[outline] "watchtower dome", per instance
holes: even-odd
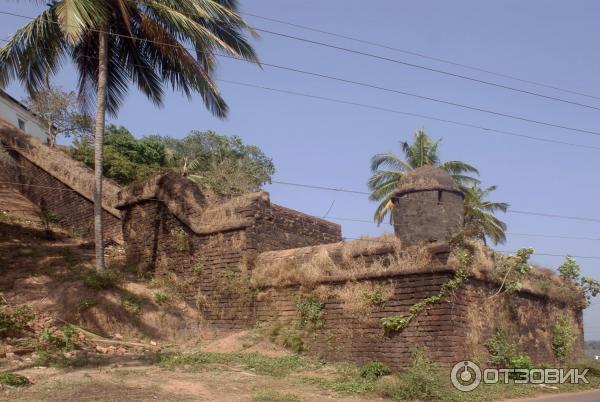
[[[402,241],[408,244],[422,242],[431,242],[447,239],[462,229],[464,217],[464,194],[456,187],[452,178],[447,172],[440,168],[431,166],[425,166],[407,172],[400,180],[399,185],[393,196],[392,201],[394,205],[392,215],[395,233]]]

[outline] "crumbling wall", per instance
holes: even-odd
[[[276,338],[290,336],[309,353],[337,360],[351,360],[360,364],[375,359],[396,368],[407,367],[415,350],[422,350],[436,362],[450,364],[469,358],[485,362],[488,354],[484,344],[500,326],[518,343],[519,351],[528,354],[538,363],[555,361],[548,337],[559,313],[573,320],[578,338],[575,345],[574,356],[582,351],[581,310],[528,284],[516,293],[495,295],[499,282],[485,272],[493,265],[487,254],[473,256],[475,262],[467,282],[428,307],[405,327],[397,331],[384,331],[381,319],[407,315],[413,306],[439,293],[443,286],[455,277],[457,269],[450,246],[445,242],[406,246],[393,236],[342,242],[339,226],[270,204],[267,193],[257,193],[215,203],[187,184],[187,179],[170,173],[126,188],[119,195],[118,208],[122,211],[124,240],[130,266],[178,292],[190,305],[201,310],[208,324],[218,332],[253,328],[258,324]]]
[[[27,135],[4,121],[0,119],[0,144],[5,152],[0,163],[0,179],[12,185],[44,211],[53,214],[61,225],[84,237],[91,237],[93,233],[93,171],[59,150],[50,148],[34,138]],[[103,183],[103,213],[106,238],[121,243],[122,239],[120,213],[114,206],[116,202],[116,195],[121,187],[106,178]]]

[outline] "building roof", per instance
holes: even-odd
[[[435,166],[425,166],[411,170],[404,174],[399,181],[399,184],[394,193],[394,197],[407,193],[423,191],[429,191],[442,190],[459,193],[463,194],[456,186],[452,177],[444,170]]]

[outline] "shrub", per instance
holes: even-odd
[[[265,389],[257,392],[253,395],[253,401],[258,402],[301,402],[300,398],[293,394],[286,394],[273,390],[269,389]]]
[[[436,374],[437,368],[426,356],[422,351],[417,351],[414,356],[412,366],[398,375],[396,381],[383,383],[379,387],[379,393],[385,396],[398,400],[422,400],[426,401],[435,400],[442,400],[442,388]]]
[[[314,328],[320,328],[322,325],[322,316],[324,304],[312,298],[299,298],[296,302],[296,309],[298,310],[300,317],[300,326],[303,327],[310,325]]]
[[[385,306],[387,300],[380,289],[375,289],[370,291],[368,290],[363,293],[363,297],[366,302],[373,306],[381,307]]]
[[[169,299],[169,297],[166,293],[158,291],[154,293],[154,299],[157,304],[162,304],[166,303]]]
[[[184,229],[181,228],[171,229],[171,235],[174,238],[177,250],[181,252],[187,252],[191,251],[192,245],[191,239]]]
[[[97,304],[97,301],[94,299],[89,298],[85,298],[85,299],[80,300],[78,304],[78,309],[81,313],[82,312],[88,309]]]
[[[121,295],[121,303],[124,308],[129,312],[133,314],[139,314],[141,311],[141,305],[140,301],[138,297],[130,293],[126,292]]]
[[[576,337],[571,322],[565,315],[559,317],[551,332],[551,344],[554,354],[559,361],[564,362],[569,356],[571,354]]]
[[[18,374],[5,372],[0,374],[0,384],[1,384],[13,387],[22,387],[30,385],[31,383],[27,377]]]
[[[532,363],[528,355],[523,353],[518,353],[516,344],[509,338],[505,331],[501,329],[497,329],[495,335],[486,342],[485,344],[490,354],[490,363],[499,368],[520,369],[532,369]],[[515,378],[512,374],[510,378]]]
[[[287,328],[281,325],[274,325],[270,330],[269,335],[269,339],[273,342],[286,348],[296,353],[300,353],[305,350],[305,346],[303,338],[301,332],[293,329]]]
[[[117,283],[117,277],[115,273],[111,271],[98,272],[98,271],[90,269],[84,275],[83,281],[85,286],[91,289],[96,290],[109,289],[115,287]]]
[[[360,368],[359,374],[360,376],[367,379],[374,380],[391,373],[391,369],[384,364],[379,362],[372,361]]]
[[[26,328],[28,323],[33,317],[33,311],[30,306],[24,305],[17,308],[13,308],[6,306],[0,307],[0,336],[16,335]]]
[[[558,268],[559,273],[561,278],[572,283],[578,282],[580,274],[580,266],[574,258],[569,255],[567,255],[564,263],[560,266]]]

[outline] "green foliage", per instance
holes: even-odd
[[[370,305],[380,307],[384,307],[387,301],[384,297],[380,289],[375,289],[373,290],[368,290],[364,291],[363,296],[363,300]]]
[[[29,322],[33,319],[34,315],[32,308],[28,305],[25,305],[15,308],[7,306],[0,306],[0,337],[15,335],[17,335],[26,328]]]
[[[496,190],[497,186],[491,186],[484,189],[480,188],[478,184],[473,184],[469,186],[460,188],[464,194],[464,231],[468,236],[485,242],[487,236],[494,244],[505,243],[507,225],[495,216],[494,214],[498,212],[506,212],[510,204],[503,202],[495,202],[487,200],[487,198],[491,192]]]
[[[395,381],[379,385],[379,393],[396,400],[423,400],[421,401],[443,400],[444,391],[437,375],[437,367],[427,357],[422,351],[417,351],[414,356],[412,366],[400,373]]]
[[[575,331],[568,317],[563,315],[557,318],[557,320],[551,331],[551,345],[555,356],[560,362],[565,362],[572,352],[574,343],[576,339]]]
[[[181,252],[187,252],[191,251],[192,247],[192,243],[190,238],[183,228],[179,227],[178,228],[172,229],[170,233],[173,238],[174,238],[177,250]]]
[[[412,143],[401,141],[401,148],[404,158],[399,157],[390,152],[374,155],[371,160],[371,169],[372,175],[368,182],[368,186],[371,191],[370,199],[379,203],[374,215],[375,222],[381,223],[392,208],[391,197],[397,187],[402,176],[408,171],[425,166],[439,166],[453,176],[455,183],[462,187],[468,184],[475,184],[480,181],[466,174],[478,174],[477,168],[460,161],[450,161],[441,163],[438,148],[441,140],[434,141],[422,129],[415,132]]]
[[[158,173],[167,168],[167,152],[163,143],[158,137],[153,136],[136,139],[126,128],[109,125],[105,131],[104,140],[104,153],[103,172],[105,176],[113,179],[121,184],[127,184]],[[75,141],[70,151],[71,156],[81,161],[91,168],[94,168],[94,152],[92,140],[88,138],[82,138]]]
[[[275,170],[272,160],[265,155],[258,147],[251,145],[245,145],[238,136],[223,136],[211,131],[206,132],[192,131],[189,135],[180,140],[169,138],[162,138],[171,155],[171,166],[201,185],[221,194],[236,195],[259,190],[263,184],[269,183]]]
[[[297,396],[293,394],[289,393],[282,393],[274,390],[268,389],[264,389],[256,392],[253,396],[253,401],[258,402],[301,402],[302,400]]]
[[[580,267],[576,260],[571,256],[567,255],[565,262],[558,268],[560,275],[566,282],[566,290],[570,290],[576,292],[581,291],[585,299],[585,303],[584,307],[589,307],[592,298],[598,296],[600,293],[600,281],[587,277],[580,278]]]
[[[101,272],[94,270],[89,269],[84,273],[83,280],[84,285],[89,288],[94,290],[98,290],[109,289],[115,287],[118,281],[117,275],[113,272],[108,270]]]
[[[519,369],[527,369],[532,368],[532,363],[529,357],[525,354],[518,353],[516,343],[511,340],[503,329],[498,328],[493,337],[487,340],[485,344],[490,354],[489,361],[492,365],[500,368]]]
[[[94,299],[90,298],[86,298],[81,300],[80,300],[78,304],[78,309],[81,313],[82,312],[96,305],[97,305],[97,301]]]
[[[565,262],[558,268],[558,270],[561,278],[565,280],[570,282],[575,283],[579,280],[580,272],[581,272],[580,267],[576,260],[571,256],[567,254]]]
[[[67,323],[62,329],[62,335],[57,336],[51,329],[44,329],[40,335],[40,349],[48,351],[54,351],[59,350],[64,352],[73,350],[75,347],[75,336],[77,332],[73,326]]]
[[[518,291],[522,288],[522,280],[528,276],[532,271],[533,267],[529,263],[529,259],[534,252],[534,248],[521,248],[513,255],[506,255],[496,254],[496,263],[494,269],[495,274],[502,278],[502,286],[498,289],[497,294],[501,292],[510,293]]]
[[[319,328],[323,325],[322,318],[324,304],[312,298],[299,297],[296,301],[296,308],[300,316],[299,323],[301,327],[305,327],[310,325],[313,328]]]
[[[386,365],[382,363],[374,361],[372,361],[367,363],[367,364],[360,368],[359,373],[360,376],[367,379],[374,380],[391,373],[391,369]]]
[[[461,246],[453,245],[454,253],[461,266],[456,270],[452,279],[442,285],[438,293],[428,297],[417,303],[409,307],[408,314],[401,316],[391,316],[382,318],[381,323],[385,334],[389,335],[396,332],[402,331],[412,320],[420,315],[423,311],[439,301],[462,285],[468,277],[468,269],[472,263],[472,252]],[[454,243],[461,241],[455,239]]]
[[[154,293],[154,299],[157,304],[164,304],[169,301],[169,297],[166,293],[159,291]]]
[[[262,374],[277,377],[281,377],[304,368],[307,366],[307,362],[298,356],[270,357],[264,356],[257,353],[222,353],[200,352],[192,352],[159,357],[159,364],[164,367],[171,369],[182,366],[188,366],[193,369],[199,369],[211,364],[235,364],[254,371],[258,374]]]
[[[296,353],[302,353],[305,349],[305,345],[302,334],[300,331],[290,328],[278,323],[270,327],[269,334],[269,339],[273,342],[286,348]]]
[[[141,314],[141,303],[138,297],[128,292],[126,292],[121,295],[121,303],[124,308],[129,312],[133,314]]]
[[[3,372],[0,375],[0,384],[12,387],[23,387],[27,386],[31,384],[30,380],[26,377],[15,373]]]

